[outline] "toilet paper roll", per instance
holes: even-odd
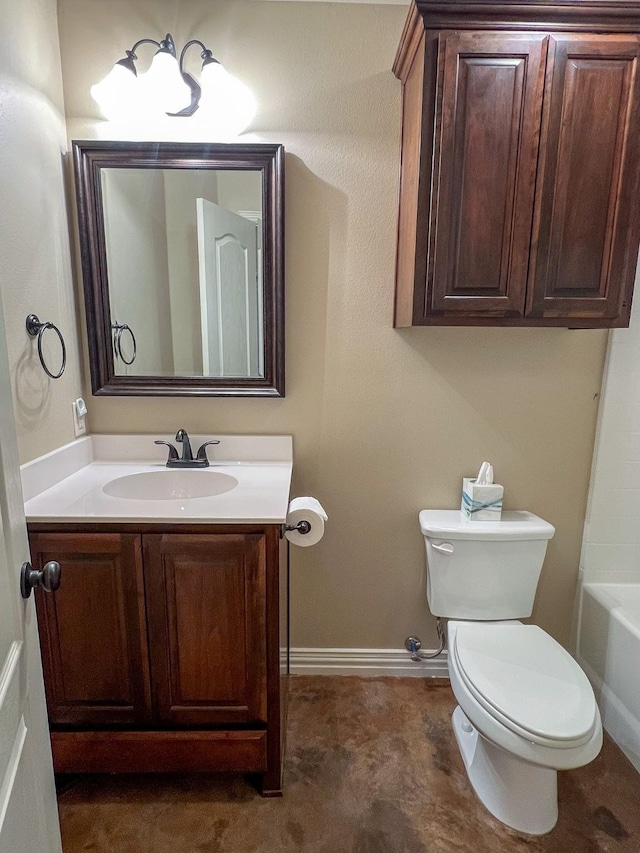
[[[303,521],[309,522],[311,528],[308,533],[302,533],[297,530],[289,530],[285,532],[286,538],[293,544],[303,547],[308,547],[317,543],[324,536],[324,525],[328,517],[324,509],[318,500],[312,497],[300,497],[292,500],[289,505],[289,509],[286,519],[286,524],[294,526]]]

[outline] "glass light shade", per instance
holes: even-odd
[[[138,107],[138,95],[139,81],[135,74],[123,65],[116,63],[103,80],[92,86],[90,91],[93,98],[98,104],[105,117],[109,119],[119,119],[135,113]]]
[[[199,110],[199,119],[214,131],[225,136],[237,136],[246,129],[254,118],[256,110],[256,102],[251,90],[243,83],[225,70],[220,63],[211,62],[204,65],[200,77],[200,84],[202,92]]]
[[[176,58],[166,51],[159,51],[154,57],[149,70],[139,78],[141,95],[150,107],[160,112],[175,113],[189,105],[191,98],[191,92],[189,87],[182,78]]]
[[[203,94],[209,90],[214,91],[219,90],[223,92],[231,77],[224,67],[218,61],[210,61],[203,65],[200,76],[200,84],[202,88]]]

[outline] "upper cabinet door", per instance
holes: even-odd
[[[154,713],[156,719],[166,724],[199,726],[266,723],[266,540],[263,534],[152,534],[143,536]]]
[[[550,36],[538,182],[536,196],[529,290],[526,313],[533,318],[564,318],[601,319],[611,321],[606,325],[628,325],[640,227],[637,211],[640,120],[638,70],[639,40],[635,35],[556,35]]]
[[[522,317],[524,312],[544,80],[544,61],[548,37],[539,33],[448,32],[439,36],[437,101],[435,123],[434,169],[427,276],[427,314],[442,312],[484,317]]]

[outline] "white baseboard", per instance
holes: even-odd
[[[351,675],[367,677],[381,676],[428,677],[448,678],[447,653],[443,652],[436,658],[414,663],[405,649],[311,648],[298,648],[290,649],[290,670],[292,675]]]

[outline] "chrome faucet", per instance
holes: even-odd
[[[183,429],[179,429],[176,434],[175,441],[182,444],[182,454],[180,457],[175,446],[168,442],[161,440],[155,440],[154,444],[161,445],[166,445],[169,449],[166,467],[195,468],[202,468],[209,467],[210,463],[206,451],[206,446],[219,444],[220,440],[212,440],[203,443],[198,450],[195,458],[194,458],[188,433]]]

